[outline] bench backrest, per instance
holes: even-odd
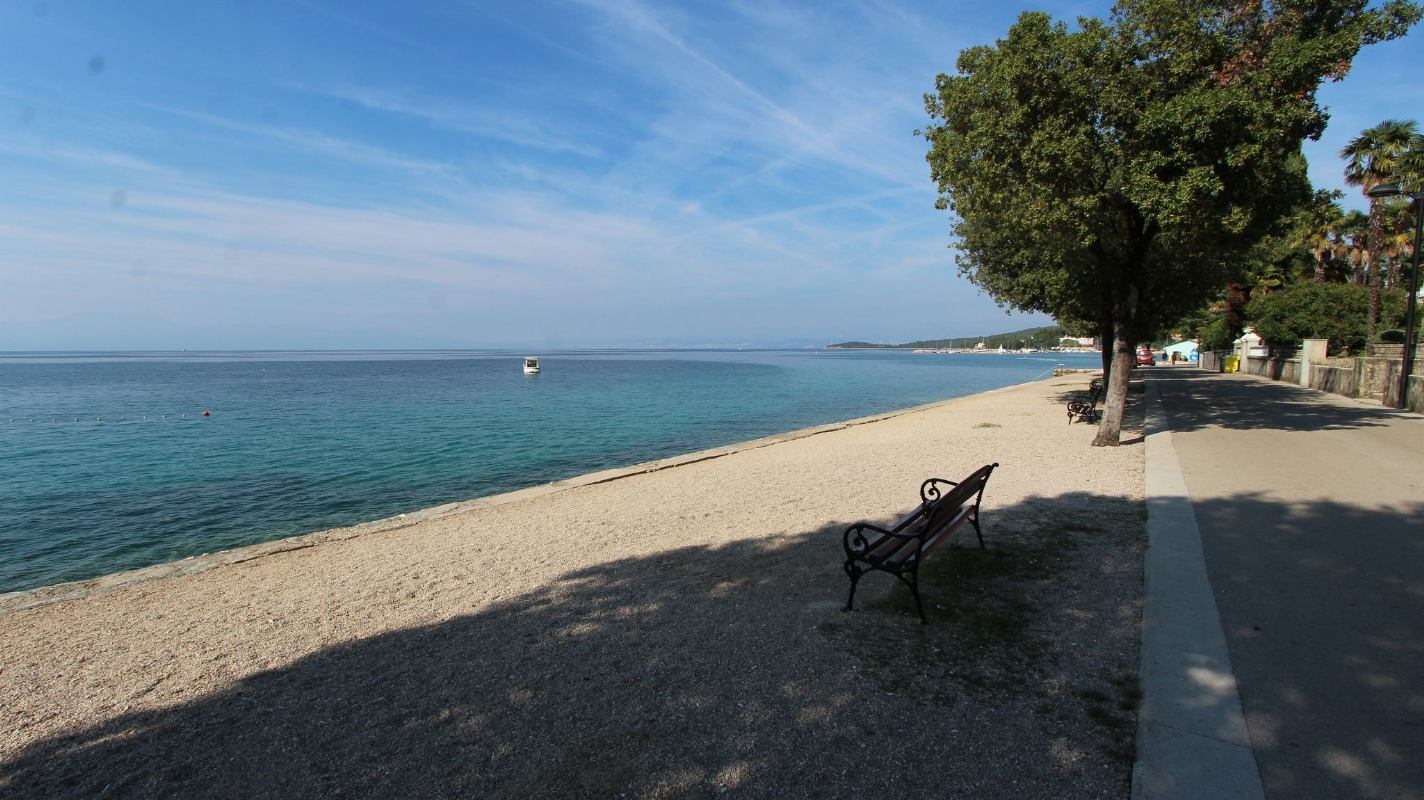
[[[972,503],[976,504],[991,473],[999,464],[994,463],[982,466],[943,494],[934,479],[926,480],[921,488],[921,496],[927,508],[923,529],[932,530],[948,522],[967,504]]]

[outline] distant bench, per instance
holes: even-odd
[[[843,566],[852,583],[845,611],[851,611],[859,579],[870,571],[882,571],[893,575],[909,585],[922,621],[927,622],[918,590],[918,566],[966,522],[972,524],[982,550],[984,543],[978,517],[983,490],[991,473],[999,464],[984,465],[960,482],[937,478],[926,479],[920,487],[921,502],[915,510],[888,529],[865,523],[852,524],[844,533],[843,543],[847,558]],[[952,487],[942,492],[941,486]]]
[[[1098,421],[1101,413],[1096,407],[1102,396],[1104,389],[1102,378],[1095,378],[1090,381],[1088,399],[1076,399],[1069,402],[1067,406],[1068,421],[1070,425],[1076,421],[1093,423]]]

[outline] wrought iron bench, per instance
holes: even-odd
[[[1104,385],[1101,378],[1095,378],[1090,381],[1088,398],[1071,400],[1067,405],[1067,412],[1069,424],[1079,421],[1092,423],[1097,422],[1101,415],[1101,411],[1096,408],[1103,395]]]
[[[847,558],[843,568],[852,582],[845,610],[851,612],[858,582],[862,576],[872,571],[886,572],[906,583],[912,592],[922,622],[927,622],[918,588],[918,570],[920,564],[967,522],[973,526],[981,549],[985,547],[978,517],[984,488],[991,473],[999,464],[984,465],[960,482],[937,478],[926,479],[920,487],[921,503],[915,510],[888,529],[865,523],[858,523],[847,528],[843,536],[843,543]]]

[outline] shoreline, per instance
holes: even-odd
[[[1079,395],[1088,377],[1071,374],[600,473],[325,534],[270,543],[271,552],[228,551],[226,568],[120,584],[70,600],[0,614],[0,702],[14,722],[0,729],[0,792],[35,798],[295,796],[682,797],[725,793],[809,799],[831,779],[844,794],[946,795],[1041,800],[1070,796],[1126,796],[1130,785],[1146,516],[1140,438],[1118,448],[1090,447],[1094,426],[1065,424],[1064,399]],[[880,525],[905,515],[926,476],[958,479],[989,461],[1000,464],[984,493],[984,550],[971,534],[958,537],[926,564],[921,590],[930,624],[922,624],[903,585],[884,575],[865,580],[848,614],[843,532],[858,520]],[[966,768],[945,771],[936,752],[878,748],[882,736],[926,742],[968,734],[976,743]],[[989,781],[976,764],[1013,764],[1014,782]],[[867,768],[846,772],[847,751]]]
[[[600,470],[510,491],[446,503],[343,527],[324,529],[154,564],[143,567],[0,594],[0,615],[42,606],[111,593],[133,585],[196,574],[273,555],[310,548],[328,542],[344,541],[371,534],[395,531],[429,521],[539,498],[582,487],[592,486],[720,458],[744,452],[938,408],[948,404],[1025,387],[1054,380],[1056,375],[866,416],[799,429],[631,465]]]

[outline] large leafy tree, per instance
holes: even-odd
[[[1387,120],[1363,131],[1341,150],[1340,157],[1346,160],[1345,177],[1347,184],[1360,187],[1365,194],[1383,183],[1399,180],[1402,172],[1410,166],[1410,161],[1405,158],[1418,135],[1415,121]],[[1377,329],[1380,315],[1381,291],[1384,285],[1384,259],[1389,248],[1389,201],[1382,198],[1371,198],[1368,230],[1363,257],[1369,277],[1370,296],[1369,309],[1369,332],[1372,337]]]
[[[1041,13],[1024,13],[999,42],[962,51],[955,75],[939,75],[934,93],[926,96],[928,160],[940,193],[938,205],[954,212],[960,270],[1003,304],[1096,323],[1113,347],[1104,418],[1093,444],[1118,444],[1134,344],[1140,335],[1205,303],[1232,275],[1237,261],[1275,224],[1310,197],[1299,144],[1320,134],[1327,118],[1314,97],[1321,80],[1341,77],[1362,45],[1402,36],[1421,14],[1409,0],[1391,0],[1372,10],[1362,0],[1118,0],[1109,19],[1083,18],[1074,29]]]

